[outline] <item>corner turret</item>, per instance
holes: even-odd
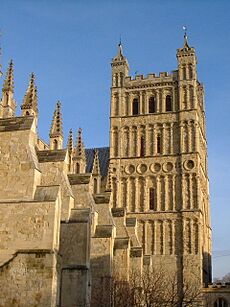
[[[197,78],[197,74],[196,70],[197,60],[194,48],[189,46],[187,32],[186,26],[182,28],[185,30],[184,37],[184,43],[183,47],[178,49],[177,51],[177,55],[179,74],[179,79],[180,81],[185,80],[196,80]]]
[[[197,82],[197,68],[196,70],[197,60],[195,50],[194,48],[189,46],[186,27],[182,27],[185,31],[184,36],[184,42],[183,47],[177,50],[178,70],[178,74],[179,98],[179,106],[180,110],[184,110],[193,109],[197,107],[197,96],[196,92]]]
[[[50,148],[51,150],[62,149],[63,147],[63,133],[62,122],[61,107],[61,103],[59,102],[57,102],[55,111],[54,112],[52,123],[49,136],[50,136]]]
[[[13,96],[14,94],[14,76],[13,65],[13,61],[11,60],[7,71],[5,80],[3,85],[2,92],[2,98],[0,102],[0,118],[9,118],[14,116],[15,114],[16,107],[16,103]]]
[[[124,85],[124,78],[129,75],[129,66],[128,62],[126,58],[123,54],[123,51],[121,42],[119,42],[118,47],[118,51],[117,55],[112,59],[111,67],[112,65],[112,87],[123,87]]]

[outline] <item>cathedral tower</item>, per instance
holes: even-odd
[[[162,72],[158,75],[151,73],[146,76],[138,75],[133,79],[129,75],[128,60],[124,57],[120,43],[117,55],[112,61],[111,113],[110,118],[110,165],[113,208],[126,208],[128,217],[138,218],[138,236],[145,254],[152,255],[153,264],[157,270],[159,264],[176,274],[179,282],[189,283],[195,280],[201,285],[210,281],[211,277],[211,234],[209,209],[207,162],[207,146],[206,142],[203,88],[197,78],[195,49],[189,46],[187,37],[185,33],[183,47],[177,51],[178,69],[170,73]]]

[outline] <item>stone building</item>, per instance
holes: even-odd
[[[37,134],[38,116],[37,87],[32,73],[21,107],[21,117],[15,115],[13,64],[12,60],[4,78],[0,105],[0,173],[1,177],[0,198],[0,307],[17,306],[57,306],[62,307],[79,306],[112,306],[114,302],[113,291],[114,278],[128,282],[134,270],[141,275],[163,267],[167,274],[176,277],[178,296],[186,285],[202,287],[211,281],[211,236],[207,164],[207,148],[205,127],[204,90],[197,77],[195,50],[189,44],[185,34],[183,47],[177,50],[178,69],[170,73],[150,74],[146,77],[138,74],[133,80],[129,75],[129,65],[119,43],[117,56],[112,60],[112,74],[110,128],[110,147],[85,149],[81,129],[78,130],[76,143],[71,129],[65,148],[63,142],[61,103],[57,102],[49,135],[49,145]],[[215,300],[223,298],[217,295],[211,304],[217,304]],[[201,301],[197,301],[195,306],[201,306]]]

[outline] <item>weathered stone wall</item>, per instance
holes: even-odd
[[[19,252],[11,259],[4,266],[0,267],[0,307],[25,307],[34,306],[41,307],[39,306],[50,307],[55,307],[57,302],[57,275],[56,271],[57,261],[56,254],[45,250],[29,251],[28,250],[23,252]]]

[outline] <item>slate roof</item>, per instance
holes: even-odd
[[[108,176],[107,175],[109,163],[109,147],[102,147],[100,148],[93,148],[87,149],[85,150],[86,154],[87,164],[86,168],[86,172],[89,173],[92,171],[94,156],[94,150],[98,150],[99,161],[100,165],[100,169],[102,177]]]

